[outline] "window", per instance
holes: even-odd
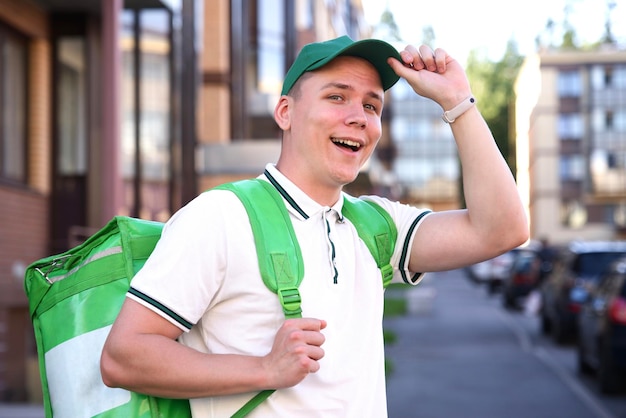
[[[604,77],[604,85],[608,87],[612,86],[613,84],[613,68],[609,66],[607,66],[606,68],[605,66]]]
[[[611,131],[613,129],[614,125],[614,115],[612,111],[607,111],[605,114],[605,123],[604,123],[607,129],[607,130]]]
[[[560,114],[558,121],[558,134],[561,139],[580,139],[583,137],[584,129],[583,119],[581,114],[577,113],[572,113],[570,114]]]
[[[583,203],[578,201],[567,201],[561,203],[561,222],[563,225],[573,229],[577,229],[583,227],[587,222],[588,217],[587,210]]]
[[[579,71],[575,70],[571,70],[569,71],[563,71],[559,73],[558,78],[558,92],[560,97],[580,97],[582,89],[582,84],[580,75]]]
[[[626,88],[626,65],[618,65],[614,67],[613,76],[613,87],[618,88]]]
[[[593,110],[591,117],[591,125],[594,133],[617,132],[626,132],[626,109],[621,108],[609,109],[598,108]]]
[[[26,134],[27,68],[26,39],[0,25],[0,178],[22,183],[26,182],[26,153],[27,139]]]
[[[285,70],[285,61],[284,24],[285,19],[284,12],[285,7],[282,1],[268,0],[257,0],[258,4],[258,21],[257,82],[257,88],[259,92],[263,93],[276,95],[280,93]]]
[[[565,155],[561,157],[560,162],[560,179],[563,181],[572,180],[576,181],[579,180],[583,180],[585,173],[585,161],[582,155],[578,154],[573,155]]]
[[[591,69],[591,84],[594,90],[599,90],[613,88],[626,88],[626,65],[594,65]]]
[[[124,11],[121,17],[122,34],[121,38],[122,58],[122,134],[121,138],[122,154],[122,170],[124,177],[126,190],[125,209],[129,214],[149,219],[163,220],[169,216],[170,151],[172,139],[172,107],[171,88],[172,84],[171,51],[171,14],[165,9],[153,9],[129,10]]]
[[[626,110],[625,108],[621,108],[621,109],[613,113],[613,130],[616,132],[626,132]]]
[[[58,90],[58,101],[57,105],[58,113],[58,141],[57,164],[59,174],[64,176],[85,175],[87,171],[87,141],[85,103],[86,75],[86,65],[84,57],[84,39],[80,37],[61,37],[58,42],[59,83]]]

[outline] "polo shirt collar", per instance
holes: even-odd
[[[286,202],[286,206],[289,211],[297,217],[303,220],[307,219],[319,213],[330,210],[329,208],[321,205],[316,202],[312,199],[290,180],[281,173],[272,163],[266,165],[263,177],[272,184],[278,191]],[[336,211],[339,221],[343,220],[342,210],[343,202],[343,191],[341,197],[336,204],[330,208]]]

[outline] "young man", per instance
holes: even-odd
[[[397,279],[416,284],[422,272],[453,269],[496,256],[527,241],[527,222],[510,172],[472,98],[470,87],[462,67],[443,50],[409,46],[399,54],[391,45],[377,40],[354,41],[344,37],[304,47],[288,73],[273,116],[283,133],[281,154],[276,165],[269,164],[261,178],[272,183],[283,196],[304,257],[305,273],[300,289],[303,318],[286,320],[276,295],[266,288],[260,276],[252,234],[245,210],[237,198],[228,191],[205,192],[173,216],[166,226],[157,248],[136,278],[103,351],[101,365],[104,383],[158,396],[190,398],[195,417],[228,417],[262,389],[279,389],[250,414],[261,417],[386,417],[386,407],[382,329],[383,293],[379,269],[351,223],[342,216],[342,186],[353,181],[380,139],[384,92],[403,76],[417,93],[435,101],[444,109],[457,143],[462,164],[467,210],[432,213],[376,197],[367,197],[385,208],[397,226],[398,236],[392,261]]]

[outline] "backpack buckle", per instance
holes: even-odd
[[[301,306],[301,298],[297,287],[287,287],[285,288],[281,288],[277,290],[277,294],[280,302],[283,308],[284,313],[287,318],[300,318],[302,313]]]
[[[391,264],[386,264],[380,268],[381,274],[382,275],[383,287],[385,288],[389,285],[392,280],[394,272],[392,267]]]

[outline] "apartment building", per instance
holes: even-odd
[[[516,100],[517,180],[529,215],[532,238],[546,237],[556,244],[578,239],[610,239],[623,238],[626,230],[626,50],[607,45],[596,51],[548,51],[527,57],[516,82]]]
[[[221,182],[256,175],[266,162],[276,159],[280,137],[271,117],[283,76],[300,48],[309,42],[346,34],[356,39],[369,35],[359,0],[81,0],[0,0],[0,202],[0,339],[0,401],[37,401],[39,384],[35,348],[23,284],[24,268],[34,260],[67,250],[104,225],[113,215],[122,214],[163,221],[198,192]]]

